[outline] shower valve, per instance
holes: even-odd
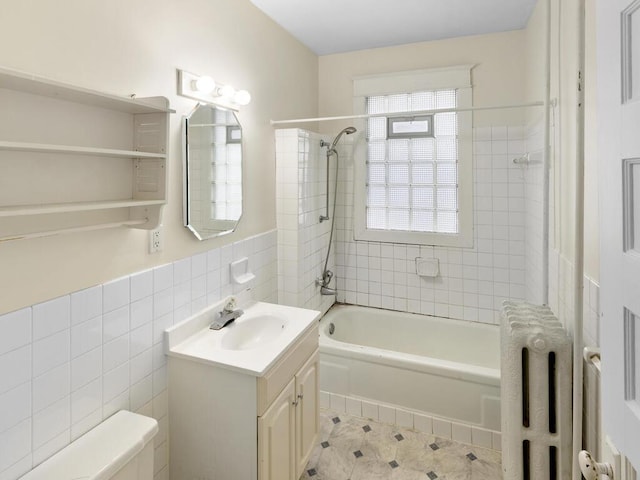
[[[325,287],[329,285],[334,274],[329,270],[325,270],[327,271],[323,272],[322,276],[317,278],[316,280],[316,284],[320,286]]]

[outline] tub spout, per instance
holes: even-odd
[[[321,286],[321,287],[320,291],[321,295],[337,295],[337,291],[336,289],[325,286]]]
[[[329,270],[325,270],[321,277],[316,278],[316,285],[321,286],[321,295],[337,295],[337,289],[331,288],[329,286],[334,273]]]

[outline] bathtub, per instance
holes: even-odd
[[[412,411],[457,423],[500,431],[500,351],[498,326],[358,306],[334,305],[322,318],[320,324],[320,391]]]

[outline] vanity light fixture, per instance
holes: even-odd
[[[212,78],[208,76],[201,76],[178,69],[178,94],[189,98],[235,110],[240,106],[247,105],[251,100],[251,96],[249,92],[245,90],[237,90],[230,85],[221,84],[217,82]]]

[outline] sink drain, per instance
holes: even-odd
[[[329,328],[329,334],[332,335],[335,331],[335,327],[334,323],[330,323]]]

